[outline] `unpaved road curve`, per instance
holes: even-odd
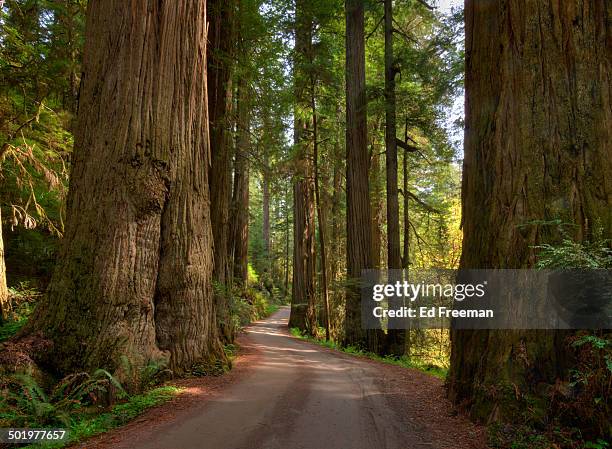
[[[247,329],[247,339],[259,353],[254,367],[247,373],[223,388],[221,392],[184,411],[179,417],[150,428],[139,430],[138,425],[133,426],[125,438],[114,438],[108,447],[138,449],[396,449],[483,448],[481,430],[462,419],[448,415],[448,403],[437,409],[422,403],[412,403],[410,395],[406,395],[406,389],[429,388],[441,389],[439,382],[431,387],[426,376],[418,372],[346,355],[295,339],[287,334],[288,308],[284,308],[268,319],[254,324]],[[412,388],[409,383],[415,377],[421,379]],[[103,438],[93,447],[104,447]],[[400,371],[408,376],[394,379]]]

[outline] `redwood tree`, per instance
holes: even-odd
[[[395,79],[397,72],[393,48],[393,9],[392,0],[384,0],[385,84],[385,135],[386,169],[387,222],[387,266],[390,270],[401,270],[402,264],[400,246],[399,201],[398,176],[398,162],[396,128],[396,104]],[[400,356],[404,354],[406,333],[404,329],[388,329],[387,350],[390,354]],[[396,275],[396,271],[389,272]],[[400,279],[389,279],[393,281]]]
[[[289,325],[312,333],[316,332],[316,320],[315,303],[316,299],[315,280],[316,263],[315,244],[315,216],[312,156],[310,146],[312,119],[308,116],[311,105],[309,91],[308,61],[312,50],[312,15],[308,9],[308,2],[304,0],[296,0],[296,7],[294,74],[295,110],[294,129],[294,144],[296,149],[293,188],[294,214],[294,240],[292,296],[291,313]]]
[[[368,333],[362,328],[361,319],[360,292],[359,284],[362,269],[372,268],[372,257],[371,212],[368,177],[369,159],[367,144],[367,106],[365,76],[364,0],[346,0],[346,157],[347,161],[346,172],[347,212],[347,274],[350,285],[347,289],[345,312],[345,330],[344,343],[348,345],[357,345],[372,348],[377,342],[368,340]]]
[[[207,67],[208,97],[210,129],[210,141],[212,157],[209,173],[211,204],[211,219],[214,241],[214,263],[213,278],[219,285],[215,297],[221,333],[227,340],[231,340],[233,332],[231,325],[225,291],[230,278],[228,250],[230,229],[229,222],[229,213],[232,187],[231,182],[231,163],[232,141],[231,127],[232,91],[231,77],[233,66],[234,46],[234,1],[222,0],[208,0],[207,5],[207,14],[209,19]]]
[[[232,200],[232,237],[231,242],[234,280],[245,286],[248,279],[248,258],[249,218],[248,214],[249,200],[249,162],[250,140],[250,104],[249,99],[250,89],[249,80],[243,75],[239,81],[237,92],[237,128],[236,151],[234,163],[234,184]]]
[[[127,357],[132,367],[141,366],[150,360],[168,358],[174,372],[184,371],[193,364],[222,354],[216,327],[211,284],[213,240],[210,221],[208,170],[210,162],[206,84],[206,1],[176,1],[92,0],[88,4],[85,50],[65,234],[46,300],[38,307],[28,329],[53,342],[52,350],[39,354],[40,362],[58,372],[105,367],[112,370],[125,366],[120,361]]]
[[[463,191],[463,243],[461,268],[531,268],[536,260],[535,245],[554,242],[558,236],[550,226],[528,225],[536,220],[558,219],[575,224],[573,237],[578,241],[590,238],[595,227],[602,226],[605,238],[612,236],[612,156],[610,86],[612,44],[610,22],[612,4],[604,0],[585,0],[569,2],[499,0],[494,2],[466,0],[466,123]],[[542,394],[542,386],[566,378],[567,362],[560,331],[454,331],[452,335],[452,350],[449,393],[453,401],[469,406],[474,416],[483,419],[509,418],[514,405],[520,396]]]

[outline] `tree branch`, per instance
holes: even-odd
[[[414,194],[408,190],[405,194],[403,190],[403,189],[398,189],[399,193],[401,193],[404,197],[406,194],[425,210],[429,212],[437,214],[441,214],[442,212],[436,209],[423,201]]]
[[[430,10],[434,10],[434,7],[433,7],[427,3],[423,0],[416,0],[428,9]]]

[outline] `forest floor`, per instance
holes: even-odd
[[[184,380],[177,383],[186,391],[171,401],[150,410],[128,425],[74,446],[90,449],[206,449],[284,448],[371,449],[383,448],[392,449],[485,449],[485,429],[454,413],[451,404],[445,399],[442,380],[421,372],[339,352],[292,337],[287,328],[289,309],[285,307],[269,318],[250,325],[238,340],[240,351],[232,370],[224,376]]]

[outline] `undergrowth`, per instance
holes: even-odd
[[[42,294],[38,290],[32,287],[26,282],[22,282],[16,286],[9,288],[9,300],[11,304],[11,312],[8,320],[0,323],[0,342],[7,340],[16,334],[26,323],[33,309],[36,302]]]
[[[381,356],[374,353],[364,351],[353,346],[343,346],[333,341],[318,339],[304,334],[297,328],[291,328],[290,331],[292,335],[301,339],[332,349],[356,356],[362,356],[374,360],[406,368],[416,369],[430,375],[434,376],[443,380],[446,378],[448,369],[430,363],[426,363],[419,360],[406,357],[397,358],[390,356]]]
[[[564,354],[570,367],[562,378],[557,378],[555,385],[541,384],[538,393],[524,395],[523,414],[513,423],[497,423],[489,427],[489,445],[494,448],[515,449],[612,449],[612,404],[610,400],[612,393],[612,333],[608,330],[564,331]],[[561,239],[557,244],[543,244],[533,248],[539,251],[536,268],[556,270],[574,269],[595,270],[612,269],[612,241],[604,236],[601,226],[595,226],[591,240],[575,242],[566,228],[572,225],[555,220],[551,222],[541,222],[537,224],[557,226]]]
[[[122,425],[139,415],[147,409],[171,399],[181,392],[180,388],[172,386],[157,386],[150,389],[140,394],[129,395],[118,380],[105,370],[99,369],[90,374],[84,372],[68,375],[50,387],[31,374],[16,374],[6,375],[0,378],[0,427],[17,428],[62,428],[68,431],[68,439],[60,442],[39,443],[28,447],[62,447]],[[155,379],[155,375],[147,372],[141,378]]]

